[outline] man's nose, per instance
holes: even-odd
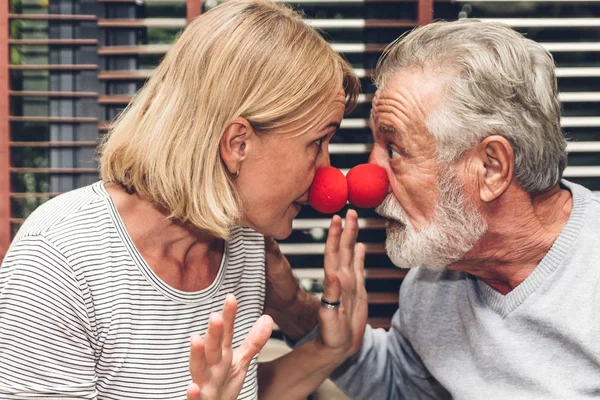
[[[384,167],[384,163],[383,150],[376,143],[373,147],[369,156],[368,163],[373,164],[379,165],[380,167]]]

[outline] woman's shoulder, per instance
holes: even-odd
[[[238,227],[233,228],[231,238],[228,243],[229,251],[230,254],[243,253],[247,255],[251,254],[256,255],[261,255],[264,260],[265,242],[263,235],[248,227],[236,226]]]
[[[237,226],[232,229],[232,234],[229,243],[232,244],[236,242],[243,242],[246,244],[253,244],[258,245],[264,248],[264,236],[249,227]]]
[[[15,242],[26,236],[44,236],[49,238],[68,234],[67,232],[73,232],[79,229],[92,228],[98,223],[105,221],[108,216],[105,200],[105,195],[101,189],[102,182],[97,182],[91,185],[69,191],[47,201],[34,210],[27,218],[17,233],[14,239]]]

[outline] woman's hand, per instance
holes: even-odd
[[[265,345],[271,334],[273,327],[273,321],[269,316],[263,315],[255,323],[239,348],[233,350],[232,343],[234,332],[234,321],[237,310],[237,303],[234,295],[227,295],[222,314],[210,314],[208,330],[205,337],[195,336],[191,339],[190,358],[190,370],[193,382],[187,387],[187,400],[232,400],[237,399],[251,361]]]
[[[346,220],[343,231],[341,218],[337,215],[333,217],[329,230],[325,250],[325,276],[323,296],[328,302],[340,302],[339,307],[334,309],[321,307],[319,313],[319,333],[316,339],[326,350],[339,357],[344,359],[355,353],[361,345],[366,325],[368,310],[367,295],[364,284],[364,271],[365,249],[363,243],[356,244],[358,232],[358,216],[354,210],[348,210]]]

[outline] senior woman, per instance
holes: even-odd
[[[191,22],[152,75],[112,127],[100,150],[101,182],[59,196],[38,208],[18,231],[0,270],[0,399],[33,398],[124,399],[179,399],[188,397],[207,399],[256,398],[258,391],[256,354],[270,336],[272,321],[262,314],[265,295],[265,237],[285,238],[291,233],[292,221],[305,203],[316,169],[329,164],[328,144],[346,112],[355,102],[359,84],[349,65],[294,11],[267,1],[229,1]],[[311,351],[348,352],[351,340],[335,335],[340,324],[349,324],[357,311],[366,319],[364,302],[350,300],[361,295],[360,272],[364,258],[364,248],[353,249],[357,230],[356,213],[350,211],[343,234],[340,217],[333,218],[325,265],[332,283],[327,290],[337,297],[344,295],[346,307],[332,311]],[[297,352],[265,372],[264,386],[272,398],[286,398],[278,376],[302,364],[303,354]],[[190,374],[190,339],[193,335],[192,361]]]

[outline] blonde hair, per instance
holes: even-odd
[[[317,117],[325,112],[324,104],[343,87],[346,94],[348,111],[355,106],[360,84],[350,65],[334,52],[318,32],[304,23],[300,15],[287,7],[270,1],[230,0],[197,18],[190,23],[159,65],[152,76],[110,128],[106,138],[100,148],[100,173],[103,181],[118,184],[152,202],[173,218],[224,239],[229,238],[230,229],[239,221],[242,211],[233,180],[220,158],[219,142],[229,123],[236,117],[243,117],[259,132],[282,130],[283,126],[310,116]],[[314,118],[306,118],[311,120],[299,128],[306,131]]]

